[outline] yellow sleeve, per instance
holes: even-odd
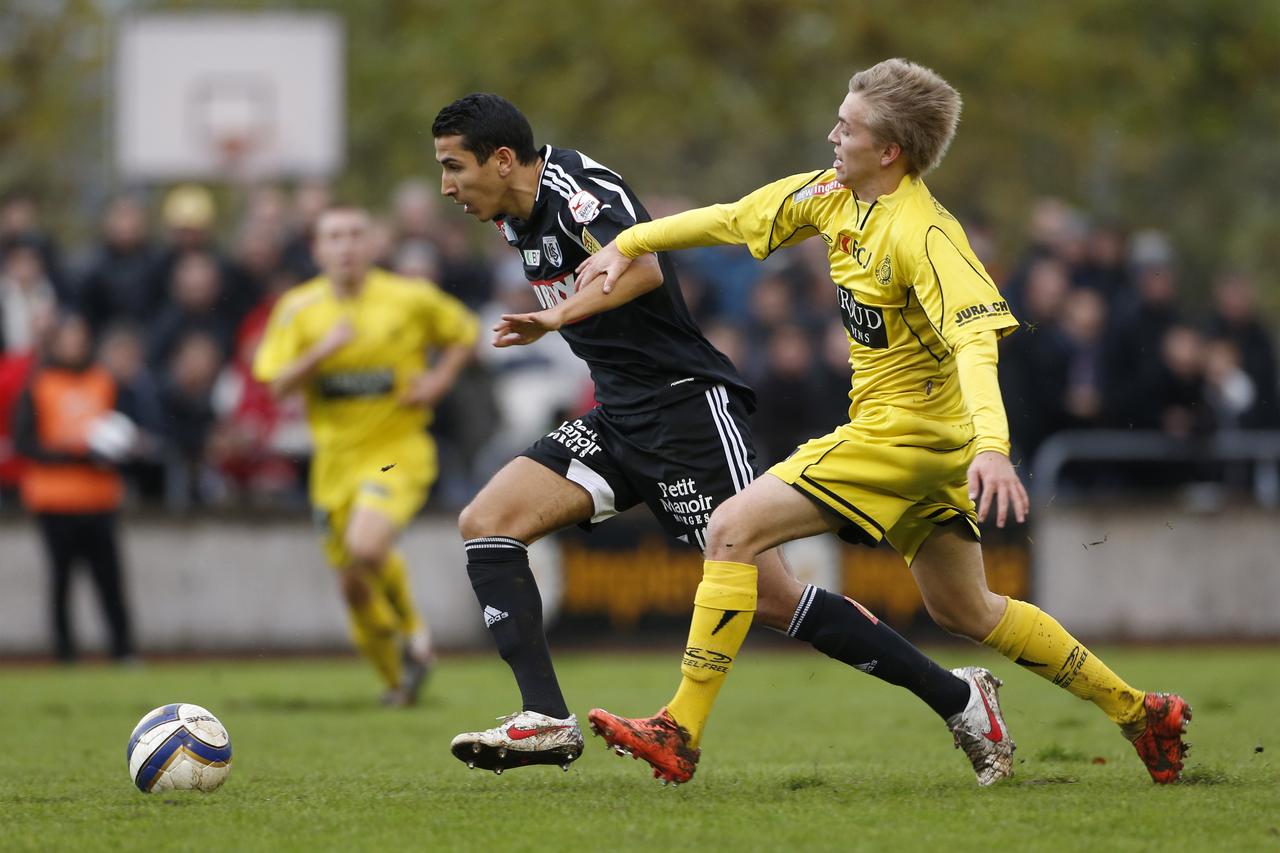
[[[914,289],[921,305],[937,332],[949,349],[955,350],[966,338],[980,332],[995,331],[998,338],[1017,328],[1018,323],[1010,311],[1008,304],[968,245],[962,233],[953,236],[934,223],[926,228],[923,255],[915,258],[915,273],[912,277]]]
[[[962,395],[975,427],[975,452],[994,450],[1009,456],[1010,446],[1006,414],[1003,405],[998,379],[997,364],[998,360],[997,335],[993,332],[967,336],[953,351]]]
[[[287,296],[278,300],[274,307],[254,356],[252,371],[255,380],[264,383],[271,383],[294,361],[303,353],[304,348],[299,323],[295,322],[297,308]]]
[[[459,300],[446,293],[433,283],[423,281],[417,283],[420,300],[420,317],[427,330],[426,337],[429,346],[437,347],[460,346],[470,346],[477,340],[479,330],[478,318]]]
[[[780,247],[796,243],[819,232],[797,205],[797,196],[826,173],[816,172],[786,177],[758,189],[734,203],[714,205],[635,225],[623,232],[617,239],[618,248],[625,256],[633,258],[645,253],[724,244],[745,244],[756,258],[763,259]]]

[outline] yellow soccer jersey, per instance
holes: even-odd
[[[355,339],[321,363],[304,388],[307,416],[317,453],[341,451],[423,433],[433,414],[423,407],[403,405],[399,400],[410,379],[428,368],[428,349],[474,343],[478,333],[477,318],[459,302],[429,282],[404,278],[379,269],[370,270],[361,291],[354,298],[339,298],[326,278],[322,276],[295,287],[282,296],[273,311],[253,364],[254,378],[271,383],[290,364],[321,340],[338,321],[345,318],[354,323]]]
[[[723,243],[743,243],[761,260],[777,249],[817,235],[825,241],[843,322],[849,338],[852,369],[851,419],[863,404],[886,404],[936,418],[963,418],[973,413],[979,437],[977,449],[1000,449],[1007,453],[1007,429],[996,388],[994,400],[971,400],[967,408],[960,390],[954,351],[983,332],[1007,333],[1018,326],[1005,301],[971,249],[960,225],[933,197],[921,179],[906,176],[895,191],[870,203],[861,201],[828,170],[788,177],[765,186],[732,204],[718,205],[635,226],[618,238],[619,249],[629,257],[654,250]],[[974,383],[983,398],[992,396],[988,387]],[[979,425],[978,409],[991,410]]]

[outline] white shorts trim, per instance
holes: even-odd
[[[565,477],[587,490],[593,500],[594,512],[590,523],[599,523],[618,514],[615,495],[610,485],[600,474],[576,459],[571,459]]]

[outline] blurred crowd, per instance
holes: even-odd
[[[179,507],[255,504],[304,505],[308,439],[299,401],[276,402],[250,378],[249,365],[273,303],[284,290],[317,274],[309,249],[310,226],[332,198],[328,184],[307,181],[287,191],[276,187],[239,189],[231,201],[198,185],[180,185],[154,197],[122,194],[105,204],[91,245],[68,247],[45,226],[38,199],[15,192],[0,200],[0,505],[11,504],[22,462],[12,448],[10,416],[59,314],[83,316],[94,338],[97,363],[111,374],[142,439],[124,469],[131,501]],[[1275,351],[1270,330],[1257,314],[1254,283],[1240,273],[1224,270],[1212,284],[1209,305],[1195,308],[1182,296],[1177,257],[1169,241],[1157,231],[1132,234],[1051,198],[1036,205],[1026,235],[1002,235],[1006,244],[1026,243],[1022,257],[1007,263],[989,226],[967,221],[970,239],[1024,326],[1002,343],[1000,371],[1017,458],[1030,459],[1049,436],[1066,429],[1110,428],[1156,430],[1183,439],[1225,429],[1280,428]],[[821,241],[812,240],[761,265],[740,249],[696,249],[677,256],[685,298],[709,338],[737,364],[762,400],[754,428],[762,463],[847,420],[848,352]],[[432,505],[459,506],[495,469],[562,418],[591,406],[590,376],[555,335],[533,346],[498,350],[486,346],[439,413],[433,430],[441,446],[442,474]],[[441,204],[434,180],[410,180],[398,187],[374,229],[381,264],[402,274],[434,280],[480,314],[487,327],[502,313],[537,309],[516,254],[495,234]],[[686,199],[660,198],[649,204],[655,217],[692,206]]]

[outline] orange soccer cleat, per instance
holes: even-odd
[[[637,719],[621,718],[599,708],[590,711],[588,718],[593,733],[604,738],[607,746],[621,756],[627,755],[643,759],[653,768],[654,776],[664,784],[681,784],[689,781],[695,772],[701,751],[690,745],[691,737],[688,731],[677,723],[664,706],[654,717]]]
[[[1175,694],[1159,693],[1147,693],[1144,698],[1145,726],[1137,736],[1130,738],[1154,781],[1159,784],[1170,784],[1180,779],[1183,766],[1183,759],[1190,746],[1181,740],[1192,717],[1192,710],[1182,697]]]

